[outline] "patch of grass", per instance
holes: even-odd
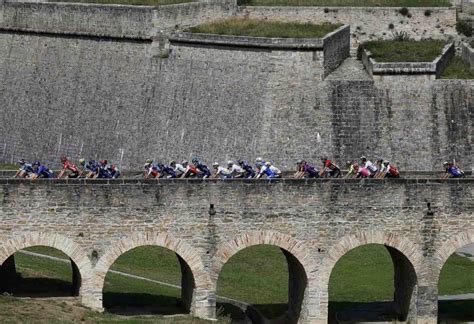
[[[454,56],[448,66],[443,72],[441,76],[442,79],[474,79],[474,71],[470,69],[470,65],[466,62],[459,56]]]
[[[474,262],[465,257],[453,254],[447,261],[441,272],[439,282],[439,295],[449,295],[469,293],[474,293]]]
[[[331,274],[330,280],[329,293],[330,301],[369,302],[387,300],[391,300],[394,292],[393,283],[394,270],[391,258],[387,250],[384,246],[371,244],[354,249],[345,254],[336,264]]]
[[[207,23],[194,27],[189,28],[187,31],[194,33],[200,33],[226,35],[241,36],[266,37],[287,38],[320,38],[342,26],[342,24],[322,24],[318,25],[309,23],[302,23],[292,22],[292,23],[268,20],[243,18],[231,18]]]
[[[372,53],[372,58],[378,62],[432,62],[436,57],[440,55],[445,44],[445,42],[440,40],[430,40],[414,41],[410,40],[404,41],[372,41],[364,43],[361,46]]]
[[[56,1],[52,0],[48,0],[48,2],[59,2],[82,3],[86,3],[109,4],[133,5],[140,5],[155,6],[175,4],[184,3],[195,2],[195,0],[60,0]]]
[[[335,6],[374,7],[450,7],[451,5],[450,0],[238,0],[239,5],[262,6]]]
[[[0,164],[0,170],[18,170],[19,167],[17,165],[13,164]]]
[[[268,318],[274,318],[284,313],[287,309],[288,295],[288,270],[286,258],[280,249],[274,246],[258,245],[241,251],[232,257],[224,266],[219,277],[217,287],[217,294],[220,296],[228,297],[254,305]]]

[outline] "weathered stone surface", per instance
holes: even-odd
[[[470,179],[459,180],[421,179],[377,180],[303,180],[285,179],[275,182],[264,180],[232,180],[228,181],[208,180],[114,181],[29,181],[0,179],[0,263],[19,250],[29,246],[42,245],[54,247],[66,253],[76,265],[83,281],[80,293],[83,304],[102,310],[102,289],[107,271],[120,255],[138,246],[155,245],[167,248],[177,253],[184,266],[183,295],[193,314],[207,319],[215,316],[215,291],[219,274],[224,264],[236,253],[248,247],[261,244],[278,246],[285,251],[291,273],[289,314],[300,317],[300,321],[306,323],[323,323],[327,320],[328,288],[331,271],[339,259],[351,249],[367,244],[383,244],[390,250],[396,271],[395,282],[396,287],[395,300],[400,317],[420,322],[437,320],[437,284],[440,271],[449,256],[463,246],[474,242],[474,181]],[[215,213],[209,213],[210,204],[214,205]]]

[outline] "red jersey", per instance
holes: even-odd
[[[64,161],[63,167],[64,169],[68,169],[72,171],[73,173],[77,173],[78,171],[78,169],[76,165],[68,160],[65,163]]]
[[[337,165],[335,165],[332,161],[328,159],[327,161],[326,159],[325,166],[325,167],[330,168],[328,169],[334,170],[338,169]]]

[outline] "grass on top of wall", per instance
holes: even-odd
[[[143,5],[152,6],[167,5],[183,3],[195,2],[195,0],[56,0],[58,1],[52,0],[48,0],[48,2],[58,2],[81,3],[85,3],[108,4],[131,5]]]
[[[295,22],[284,22],[268,20],[243,18],[233,18],[229,19],[219,20],[189,28],[187,31],[194,33],[200,33],[224,35],[263,37],[288,38],[320,38],[342,26],[342,24],[331,24],[327,23],[323,24],[301,23]]]
[[[441,40],[425,40],[417,41],[409,40],[401,41],[389,40],[387,41],[370,41],[362,44],[363,48],[369,50],[372,54],[372,58],[377,62],[431,62],[437,58],[441,53],[444,46],[445,46],[445,42]]]
[[[474,70],[470,70],[470,65],[459,56],[454,56],[449,64],[441,76],[442,79],[474,79]]]
[[[451,5],[450,0],[238,0],[238,5],[261,6],[334,6],[375,7],[450,7]]]

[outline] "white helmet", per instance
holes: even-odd
[[[218,167],[219,165],[219,163],[218,162],[214,162],[212,165],[214,166],[212,167]]]
[[[257,163],[259,163],[263,161],[264,160],[260,157],[257,157],[256,160]]]
[[[271,166],[271,162],[268,161],[264,164],[267,166]]]
[[[233,165],[235,163],[231,160],[230,160],[226,163],[229,165]]]

